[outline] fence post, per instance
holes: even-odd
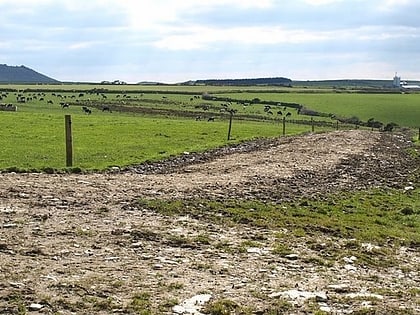
[[[339,122],[337,119],[336,126],[336,130],[340,129],[339,128]]]
[[[287,118],[283,117],[283,136],[285,136],[286,132],[286,119]]]
[[[72,162],[73,151],[72,146],[72,136],[71,119],[71,115],[65,115],[65,128],[66,148],[66,165],[67,167],[71,167],[73,163]]]
[[[312,134],[314,132],[314,128],[315,128],[314,124],[314,120],[312,116],[311,119],[311,124]]]
[[[230,113],[229,123],[228,134],[227,140],[229,141],[230,140],[231,132],[232,123],[233,115],[233,110],[231,110]]]

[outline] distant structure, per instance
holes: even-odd
[[[406,81],[405,80],[403,81],[402,82],[401,77],[397,76],[397,73],[395,73],[395,75],[393,79],[393,84],[391,85],[395,88],[398,88],[402,90],[402,91],[413,90],[420,90],[420,85],[416,84],[410,84]]]
[[[397,76],[397,73],[395,73],[395,75],[393,79],[393,87],[398,88],[402,87],[401,86],[401,77]]]

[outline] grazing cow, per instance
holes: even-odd
[[[63,110],[65,108],[69,108],[69,104],[68,103],[60,102],[60,104]]]
[[[111,107],[105,106],[103,107],[102,108],[102,112],[103,112],[107,111],[111,113],[112,112],[110,108]]]
[[[201,121],[202,117],[200,116],[196,116],[195,120],[197,121]]]
[[[86,114],[90,115],[92,113],[91,109],[87,108],[89,107],[83,106],[82,109]]]
[[[273,112],[271,111],[267,111],[267,114],[272,115],[273,115]]]
[[[212,121],[213,123],[215,120],[215,118],[213,117],[209,117],[207,121],[210,122]]]
[[[289,112],[287,112],[286,117],[290,117],[291,115],[291,113]]]
[[[282,111],[278,111],[277,114],[278,115],[282,116],[283,115]]]
[[[47,103],[48,104],[53,104],[53,101],[52,100],[48,100]]]
[[[17,111],[17,106],[12,104],[0,104],[0,111]]]

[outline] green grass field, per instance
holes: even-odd
[[[289,102],[298,103],[317,111],[347,117],[356,116],[363,120],[374,118],[385,123],[394,122],[401,126],[416,128],[420,125],[420,94],[374,94],[338,93],[325,89],[320,93],[316,90],[302,92],[303,88],[295,89],[280,87],[223,87],[193,86],[83,85],[66,84],[62,85],[0,85],[1,103],[18,105],[18,112],[0,112],[0,169],[30,170],[65,169],[65,140],[64,115],[72,114],[74,167],[83,169],[102,170],[112,166],[125,166],[164,158],[186,152],[196,152],[258,137],[275,137],[282,134],[281,116],[276,112],[283,106],[275,106],[269,114],[261,103],[252,103],[246,106],[234,103],[228,105],[237,111],[233,120],[231,140],[227,140],[229,114],[222,112],[224,104],[219,101],[203,100],[200,94],[210,92],[218,96],[244,100],[258,99],[262,101]],[[287,123],[286,135],[311,131],[311,126]],[[298,115],[295,108],[287,108],[291,120],[311,120],[310,116]],[[316,121],[334,122],[328,117],[313,117]],[[92,109],[92,115],[86,115],[82,110],[83,105]],[[26,97],[26,103],[17,103],[18,95]],[[106,105],[113,109],[112,113],[100,111]],[[60,103],[70,103],[69,108],[61,108]],[[207,122],[208,117],[215,117],[215,122]],[[202,117],[201,121],[194,120],[196,116]],[[326,130],[317,126],[316,131]]]
[[[355,116],[364,121],[373,118],[385,123],[394,122],[401,126],[416,128],[420,127],[420,94],[383,94],[351,93],[298,93],[240,93],[219,94],[220,96],[246,99],[251,100],[255,98],[260,98],[261,100],[296,103],[301,104],[308,108],[321,112],[334,114],[338,116],[349,117]]]
[[[74,157],[73,166],[85,169],[103,169],[113,166],[126,166],[152,160],[157,160],[186,152],[197,152],[231,143],[259,137],[274,137],[280,135],[282,131],[280,126],[275,123],[269,123],[234,121],[232,127],[231,141],[227,141],[228,124],[227,120],[211,122],[188,119],[153,117],[125,114],[108,114],[98,113],[90,115],[85,115],[81,113],[72,113],[73,149]],[[64,114],[60,108],[61,112],[43,113],[26,112],[19,113],[0,112],[0,147],[2,148],[0,156],[0,169],[15,168],[26,170],[33,170],[50,168],[59,169],[65,168],[65,135]],[[289,125],[287,131],[289,135],[308,131],[308,126]]]

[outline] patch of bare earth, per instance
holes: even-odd
[[[287,245],[296,255],[288,257],[279,255],[272,250],[277,234],[289,232],[242,226],[220,226],[200,218],[166,216],[132,205],[139,198],[178,199],[221,199],[228,198],[264,200],[277,203],[302,198],[322,198],[328,193],[377,187],[405,187],[409,176],[418,165],[406,152],[411,142],[401,135],[362,131],[339,131],[328,133],[286,137],[273,140],[258,140],[201,154],[188,154],[160,163],[140,165],[123,171],[89,174],[0,174],[0,313],[83,314],[136,313],[141,307],[152,310],[154,314],[183,313],[182,307],[172,308],[176,304],[201,293],[211,294],[212,300],[227,299],[262,314],[276,304],[285,303],[285,313],[303,314],[312,308],[335,314],[344,314],[373,306],[384,313],[390,308],[420,312],[418,291],[413,295],[412,288],[418,288],[420,256],[418,250],[407,248],[388,248],[397,263],[389,268],[353,266],[350,257],[343,257],[329,264],[320,263],[319,252],[324,247],[339,249],[352,241],[328,236],[315,240],[300,238]],[[366,252],[375,255],[375,249],[366,244]]]

